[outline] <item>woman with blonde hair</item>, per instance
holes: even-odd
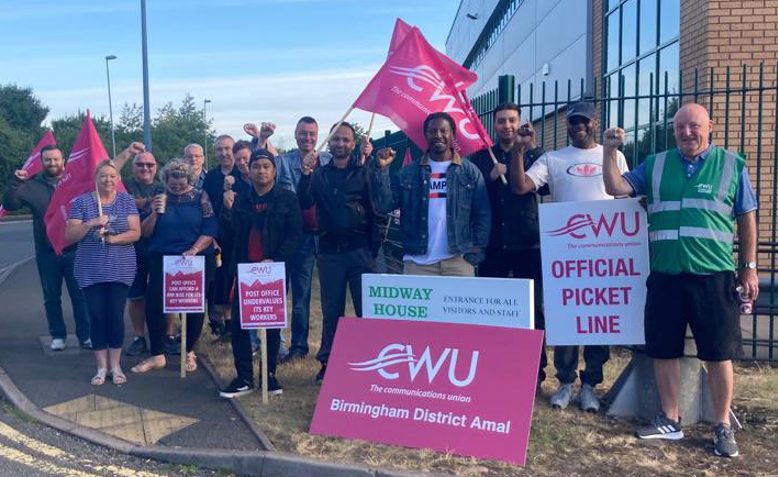
[[[136,272],[136,259],[133,244],[140,236],[140,220],[134,200],[128,193],[116,190],[119,180],[118,172],[110,159],[100,162],[96,170],[96,191],[83,194],[74,199],[66,224],[65,237],[68,243],[78,243],[74,264],[74,275],[85,296],[90,316],[90,335],[97,363],[97,371],[90,383],[94,385],[103,385],[110,371],[113,383],[118,385],[127,382],[120,363],[124,334],[124,310],[128,293]]]
[[[146,317],[150,343],[151,357],[132,368],[133,373],[142,373],[166,366],[164,341],[166,321],[163,311],[163,256],[178,255],[189,256],[204,255],[206,264],[206,290],[215,267],[212,241],[217,232],[217,220],[207,193],[193,187],[196,177],[191,166],[179,158],[168,162],[161,171],[162,181],[165,186],[165,192],[154,197],[151,214],[143,220],[141,228],[144,237],[148,237],[149,269],[149,281],[146,298]],[[186,361],[185,366],[188,373],[198,369],[194,348],[200,336],[204,317],[204,313],[187,313]]]

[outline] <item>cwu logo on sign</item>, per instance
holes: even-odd
[[[432,351],[428,345],[417,360],[412,345],[394,343],[386,346],[379,352],[376,358],[360,362],[348,363],[352,371],[365,372],[375,371],[383,378],[389,380],[395,380],[400,378],[401,373],[407,372],[411,382],[415,382],[418,377],[426,375],[427,384],[432,384],[448,360],[447,380],[453,385],[459,387],[465,387],[471,384],[475,378],[476,374],[479,356],[479,351],[472,351],[470,358],[470,367],[465,378],[461,380],[457,375],[457,366],[460,351],[456,348],[444,348],[442,353],[435,359]]]
[[[631,237],[637,235],[640,230],[640,213],[636,211],[634,214],[634,221],[630,221],[625,212],[618,212],[609,216],[602,214],[595,220],[591,214],[574,214],[567,221],[563,227],[545,232],[548,236],[555,236],[568,235],[576,239],[595,238],[599,238],[602,234],[612,238],[614,233],[618,232],[627,237]]]

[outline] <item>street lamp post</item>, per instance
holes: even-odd
[[[204,147],[203,148],[205,159],[205,167],[207,171],[209,169],[208,158],[208,137],[209,131],[208,127],[207,110],[207,104],[212,102],[210,99],[203,99],[203,118],[205,125]]]
[[[117,56],[113,55],[105,56],[106,66],[107,84],[108,88],[109,110],[111,129],[112,157],[116,158],[115,136],[114,123],[113,121],[112,106],[111,85],[109,67],[109,61],[117,59]]]
[[[151,133],[150,104],[149,93],[148,62],[147,34],[146,21],[146,0],[141,0],[141,13],[142,47],[143,84],[144,110],[144,140],[146,151],[152,152]]]

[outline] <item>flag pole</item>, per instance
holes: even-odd
[[[103,210],[100,197],[97,181],[95,181],[95,194],[98,212],[98,217],[103,216]],[[105,229],[101,227],[99,233],[101,242],[105,245],[105,235],[101,232]]]
[[[351,112],[355,109],[352,105],[343,115],[341,118],[332,129],[321,145],[315,149],[314,154],[318,154],[321,150],[328,142],[331,139],[335,132],[346,119]]]
[[[492,160],[494,165],[498,165],[498,161],[492,149],[493,148],[488,147],[487,149]],[[505,176],[506,175],[501,174],[500,177],[502,183],[507,186],[508,184],[507,180]]]
[[[369,142],[375,116],[375,113],[372,113],[370,119],[367,131],[365,135],[365,140]],[[360,160],[359,164],[362,165],[364,164],[364,160],[366,160],[366,156],[364,158],[360,152]]]

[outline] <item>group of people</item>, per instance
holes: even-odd
[[[430,113],[423,126],[427,144],[423,156],[400,168],[391,167],[397,153],[389,148],[374,152],[369,139],[359,143],[354,126],[344,121],[331,127],[327,152],[317,152],[318,123],[308,115],[299,120],[294,131],[298,149],[278,156],[269,140],[275,127],[269,123],[244,126],[252,142],[218,136],[214,148],[219,165],[207,172],[203,169],[204,149],[195,143],[184,148],[183,158],[168,161],[156,180],[156,160],[135,142],[112,161],[103,161],[96,171],[97,190],[74,200],[65,235],[72,245],[57,257],[47,241],[42,219],[63,165],[61,151],[51,146],[42,150],[43,173],[31,180],[20,170],[3,203],[10,211],[27,204],[33,213],[36,251],[53,348],[62,350],[66,333],[59,302],[63,277],[67,281],[81,344],[94,348],[99,368],[91,384],[102,384],[109,374],[116,385],[127,381],[120,367],[124,303],[128,300],[134,334],[128,353],[145,353],[144,323],[148,330],[150,356],[131,369],[138,374],[165,367],[176,324],[162,312],[162,256],[167,255],[205,255],[209,308],[214,326],[229,329],[237,377],[219,393],[227,399],[251,392],[255,386],[250,332],[240,328],[233,290],[238,262],[285,261],[292,295],[291,341],[283,364],[307,356],[312,276],[316,260],[319,276],[323,319],[317,383],[323,381],[339,317],[344,314],[348,288],[357,316],[361,316],[361,274],[373,272],[382,237],[379,226],[383,215],[399,209],[405,274],[528,278],[535,280],[535,327],[544,328],[538,206],[540,195],[555,201],[609,200],[619,197],[647,195],[651,267],[645,316],[647,352],[654,360],[662,410],[650,425],[637,431],[639,438],[679,439],[683,436],[678,408],[680,381],[679,365],[687,323],[691,325],[701,360],[707,361],[716,419],[714,438],[716,454],[736,457],[738,450],[728,416],[733,392],[733,366],[741,341],[735,293],[738,284],[755,299],[757,293],[755,212],[757,204],[742,157],[709,143],[713,124],[703,106],[688,103],[679,110],[672,121],[677,149],[650,156],[631,172],[619,148],[625,135],[618,127],[604,132],[604,145],[597,144],[599,118],[594,104],[583,100],[566,108],[568,147],[546,152],[537,143],[531,124],[522,124],[519,106],[503,103],[492,111],[496,145],[465,159],[456,152],[456,124],[448,113]],[[578,346],[555,347],[554,362],[559,383],[549,402],[561,410],[576,400],[584,411],[598,412],[600,404],[595,387],[603,381],[603,366],[609,358],[608,346],[584,346],[579,394],[574,398],[573,386],[578,376]],[[272,395],[283,392],[275,374],[281,340],[280,330],[268,330],[268,387]],[[205,317],[189,313],[186,365],[189,372],[198,368],[194,351]],[[118,172],[132,158],[133,174],[124,192],[116,192]],[[731,257],[734,233],[740,238],[739,267]],[[545,379],[546,353],[544,348],[538,372],[538,385]]]

